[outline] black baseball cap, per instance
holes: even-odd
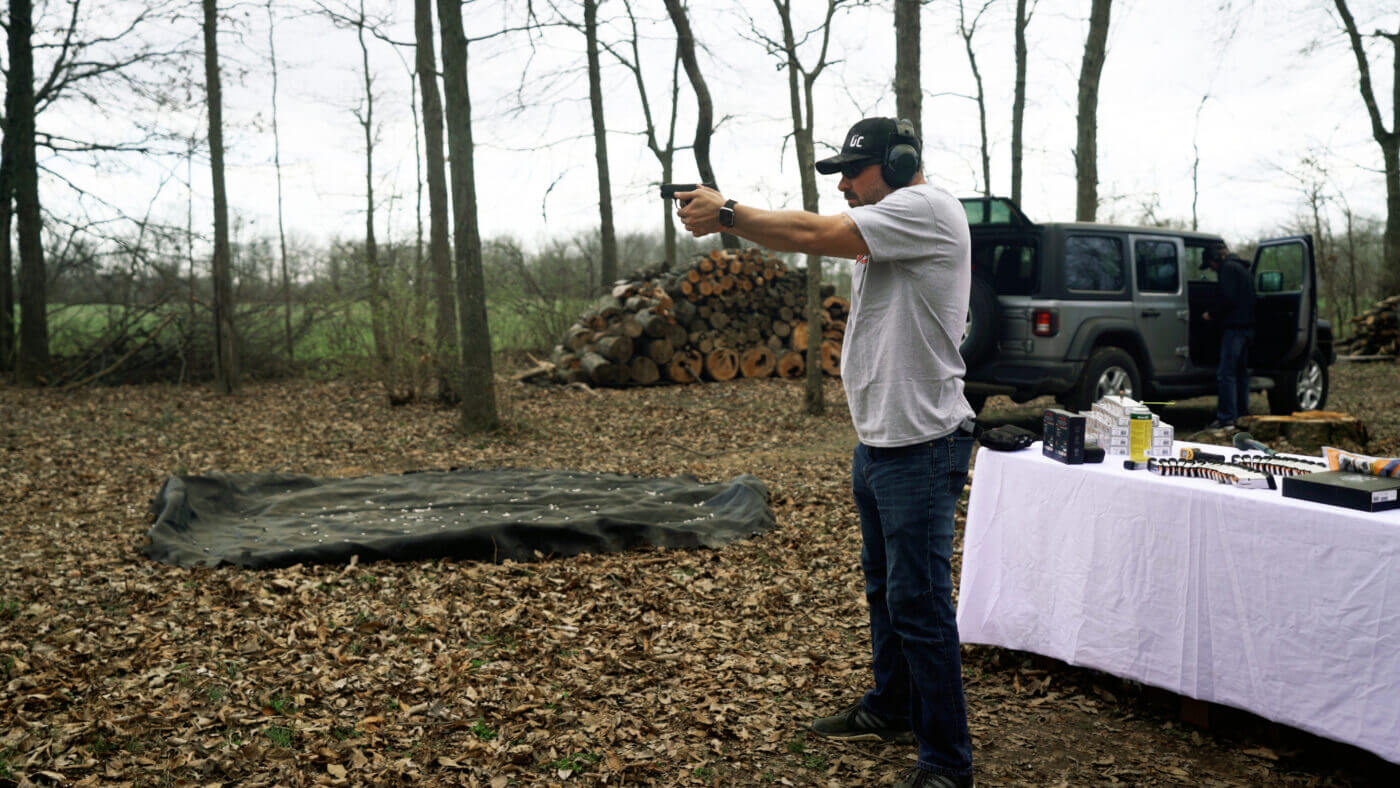
[[[815,166],[819,173],[829,175],[839,172],[845,165],[858,162],[878,163],[884,158],[896,129],[896,119],[884,117],[864,118],[852,126],[846,137],[841,152],[837,155],[817,162]],[[915,149],[921,149],[921,143],[915,139]]]

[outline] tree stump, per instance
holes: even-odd
[[[1253,416],[1239,419],[1240,427],[1249,431],[1254,438],[1266,442],[1282,439],[1300,450],[1311,452],[1319,452],[1323,446],[1351,447],[1364,448],[1369,439],[1365,425],[1350,414],[1328,411],[1304,411],[1285,416]]]

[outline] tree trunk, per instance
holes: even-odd
[[[14,164],[13,146],[16,135],[5,133],[0,144],[0,377],[13,371],[15,360],[14,286],[12,248],[11,244],[13,215],[12,210],[13,183],[11,174]],[[4,117],[11,118],[15,116],[12,105],[13,91],[7,87]]]
[[[49,363],[47,316],[46,277],[42,243],[42,224],[38,188],[35,140],[32,3],[28,0],[11,0],[9,27],[10,69],[7,100],[12,113],[6,120],[5,135],[15,137],[10,149],[15,158],[10,174],[14,197],[19,259],[19,302],[20,318],[17,369],[21,383],[38,383]]]
[[[478,226],[473,164],[473,146],[468,78],[468,45],[463,29],[459,0],[438,0],[437,5],[441,39],[449,155],[451,163],[452,202],[462,365],[461,396],[461,428],[467,432],[491,429],[498,425],[491,352],[491,341],[486,307],[481,244]]]
[[[365,110],[360,119],[365,138],[366,222],[365,249],[365,260],[369,281],[369,293],[371,324],[375,355],[382,369],[386,371],[390,360],[385,324],[386,320],[387,299],[383,273],[379,259],[374,227],[373,153],[374,148],[372,75],[370,69],[365,35],[366,21],[363,0],[361,0],[359,17],[356,22],[358,40],[362,55],[363,83],[365,94]]]
[[[416,67],[422,99],[429,210],[429,257],[434,279],[436,304],[435,331],[435,355],[437,362],[439,402],[455,404],[458,400],[457,385],[457,338],[458,328],[447,215],[448,207],[443,135],[443,110],[437,83],[437,67],[433,34],[433,17],[432,0],[415,0]]]
[[[1111,0],[1092,0],[1089,32],[1086,42],[1079,81],[1078,98],[1078,133],[1075,153],[1077,186],[1076,221],[1095,221],[1098,202],[1097,187],[1098,183],[1096,147],[1097,127],[1096,120],[1099,84],[1106,53],[1106,43],[1109,30]]]
[[[287,258],[282,175],[280,155],[280,136],[278,122],[278,72],[274,32],[275,28],[272,0],[268,0],[266,7],[269,25],[268,38],[271,68],[271,127],[274,145],[274,163],[277,191],[277,210],[281,282],[284,311],[284,336],[286,357],[290,363],[294,358],[292,323],[292,306]]]
[[[920,21],[921,0],[894,0],[894,19],[896,44],[894,86],[896,97],[896,110],[898,118],[911,120],[916,132],[921,137],[921,111],[922,97],[921,74]]]
[[[217,0],[202,0],[203,17],[204,59],[207,93],[211,166],[214,212],[214,245],[212,267],[215,344],[215,389],[224,394],[235,394],[239,387],[239,377],[235,354],[231,273],[231,253],[229,241],[227,201],[225,186],[220,73],[217,46]]]
[[[1026,99],[1026,74],[1028,57],[1025,32],[1029,22],[1029,16],[1027,12],[1027,0],[1017,0],[1015,27],[1015,81],[1012,114],[1011,157],[1011,200],[1020,207],[1022,199],[1022,171],[1024,114]]]
[[[677,33],[678,48],[686,74],[696,95],[697,105],[697,125],[693,150],[701,182],[718,184],[710,160],[710,142],[713,130],[713,103],[706,83],[697,61],[695,40],[681,0],[665,0],[666,7]],[[721,233],[722,245],[726,248],[739,248],[740,244],[738,237],[728,233]]]
[[[598,183],[602,255],[601,264],[601,291],[607,291],[618,278],[618,254],[612,210],[610,178],[607,150],[597,32],[597,8],[599,0],[584,0],[585,35],[586,39],[590,103],[594,137]]]
[[[1345,0],[1334,0],[1342,19],[1358,64],[1359,88],[1371,122],[1373,136],[1382,150],[1387,194],[1387,217],[1384,235],[1384,258],[1381,281],[1384,292],[1388,294],[1400,293],[1400,29],[1393,33],[1376,32],[1376,36],[1390,41],[1393,47],[1392,102],[1392,123],[1390,131],[1385,128],[1375,96],[1364,46],[1355,22]]]
[[[973,44],[976,28],[982,15],[990,4],[984,5],[982,9],[974,18],[971,25],[967,25],[964,1],[960,0],[959,4],[960,24],[960,31],[965,43],[965,49],[976,86],[976,99],[979,115],[979,125],[984,186],[983,193],[985,197],[991,197],[990,172],[990,156],[989,141],[986,118],[986,103],[983,83],[977,63]]]

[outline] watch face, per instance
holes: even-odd
[[[722,226],[732,227],[734,223],[734,212],[732,208],[725,207],[720,209],[719,216],[719,220]]]

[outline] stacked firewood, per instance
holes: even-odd
[[[1361,315],[1351,318],[1352,336],[1338,343],[1337,352],[1348,355],[1360,356],[1383,355],[1400,356],[1400,294],[1382,300]]]
[[[570,327],[548,363],[520,375],[524,379],[550,377],[556,381],[604,386],[643,385],[664,382],[726,381],[737,377],[803,377],[809,328],[803,317],[805,298],[805,270],[789,271],[781,260],[760,249],[714,250],[680,271],[652,271],[618,283]],[[830,285],[822,285],[820,365],[826,374],[838,375],[849,304]]]

